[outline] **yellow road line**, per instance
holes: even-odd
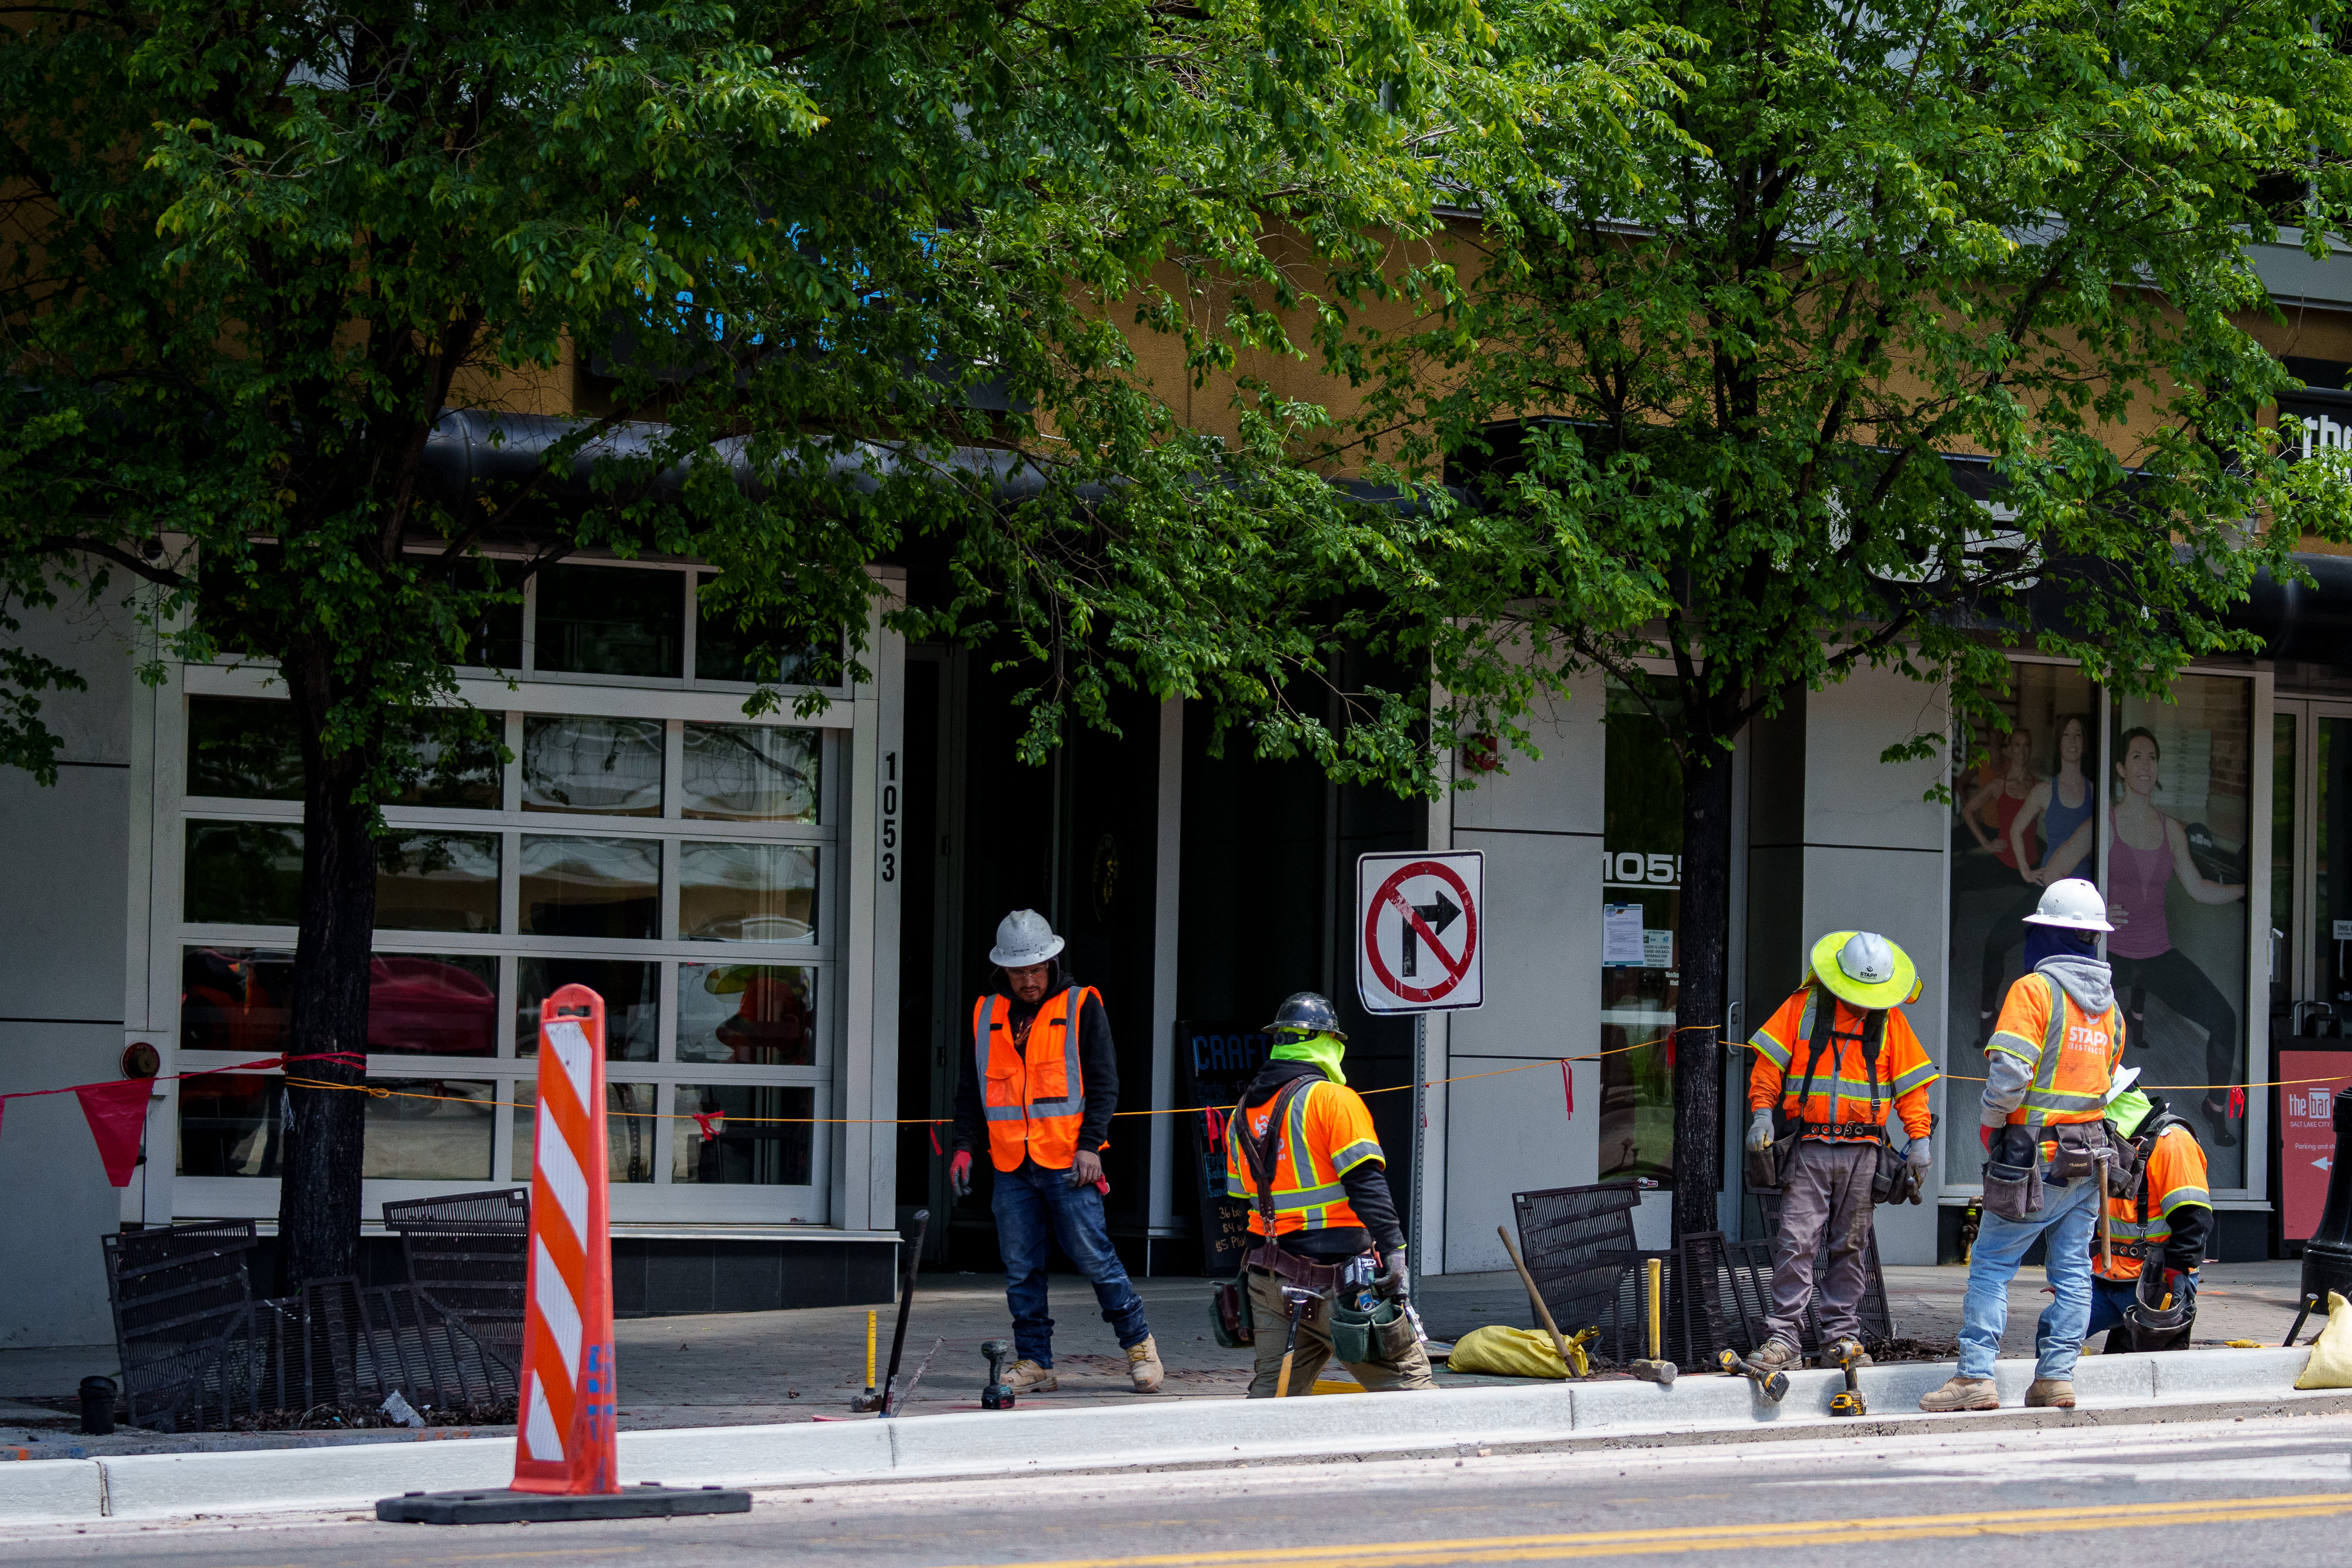
[[[1877,1543],[1924,1539],[2105,1530],[2310,1518],[2352,1513],[2352,1492],[2248,1499],[2215,1500],[1910,1516],[1890,1516],[1589,1532],[1455,1539],[1411,1543],[1295,1544],[1275,1549],[1171,1553],[1111,1558],[1097,1557],[1022,1564],[1023,1568],[1293,1568],[1302,1563],[1344,1560],[1352,1568],[1411,1568],[1422,1564],[1511,1562],[1749,1549]]]

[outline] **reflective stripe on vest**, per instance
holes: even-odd
[[[2098,1121],[2104,1110],[2108,1084],[2095,1092],[2061,1091],[2055,1087],[2055,1079],[2066,1054],[2063,1049],[2070,998],[2054,976],[2036,973],[2050,989],[2052,1005],[2039,1059],[2021,1105],[2027,1127],[2041,1127],[2055,1114],[2069,1122]],[[2111,1078],[2113,1042],[2120,1037],[2120,1019],[2109,1034],[2107,1072],[2102,1076]],[[2095,1018],[2084,1011],[2085,1022],[2104,1024],[2116,1010],[2112,1006]]]
[[[1082,1009],[1088,988],[1070,986],[1057,998],[1044,1000],[1032,1022],[1028,1040],[1015,1044],[1008,1036],[1007,1045],[1022,1063],[1024,1088],[1030,1061],[1026,1045],[1035,1040],[1037,1029],[1053,1026],[1053,1002],[1059,999],[1065,1090],[1059,1096],[1008,1105],[988,1103],[992,1037],[998,1025],[997,1009],[1002,998],[992,993],[979,1000],[973,1025],[975,1066],[982,1115],[990,1129],[992,1158],[1000,1169],[1017,1168],[1021,1151],[998,1145],[998,1129],[1007,1124],[1063,1124],[1036,1129],[1024,1125],[1018,1135],[1023,1145],[1042,1134],[1050,1145],[1066,1140],[1075,1150],[1077,1120],[1083,1113],[1085,1098],[1079,1038]],[[1066,1157],[1070,1151],[1048,1147],[1047,1155]]]
[[[1318,1082],[1293,1097],[1286,1121],[1284,1157],[1287,1166],[1290,1190],[1276,1189],[1271,1196],[1277,1215],[1298,1214],[1307,1230],[1330,1228],[1329,1209],[1348,1200],[1343,1183],[1316,1185],[1306,1123],[1307,1104],[1316,1092],[1326,1085]]]

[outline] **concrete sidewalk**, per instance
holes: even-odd
[[[866,1307],[626,1320],[616,1324],[624,1430],[791,1423],[846,1415],[849,1399],[863,1388],[866,1312]],[[1134,1395],[1124,1359],[1082,1280],[1056,1276],[1050,1288],[1055,1304],[1057,1393],[1024,1396],[1023,1406],[1038,1409],[1238,1397],[1247,1385],[1250,1355],[1216,1345],[1206,1318],[1209,1281],[1193,1276],[1138,1280],[1170,1377],[1160,1396]],[[911,1416],[975,1409],[986,1373],[979,1343],[1010,1333],[998,1276],[931,1273],[919,1278],[907,1343],[901,1383],[938,1347],[906,1407]],[[2200,1298],[2197,1341],[2210,1346],[2235,1338],[2278,1345],[2293,1319],[2299,1264],[2289,1261],[2209,1265]],[[7,1402],[14,1397],[72,1396],[81,1375],[117,1371],[111,1345],[74,1351],[0,1351],[0,1452],[28,1438],[15,1424],[60,1420],[59,1413]],[[1525,1292],[1514,1272],[1444,1276],[1423,1281],[1418,1301],[1432,1338],[1451,1341],[1485,1323],[1533,1327]],[[1955,1338],[1968,1275],[1960,1267],[1910,1266],[1885,1270],[1897,1334],[1932,1343]],[[2012,1287],[2007,1349],[2029,1350],[2033,1322],[2047,1301],[2039,1270],[2029,1270]],[[128,1435],[85,1448],[121,1452],[194,1447],[260,1446],[255,1437],[166,1438]],[[1507,1381],[1439,1371],[1447,1386],[1490,1386]],[[378,1434],[304,1434],[280,1442],[337,1442],[376,1437]],[[887,1362],[893,1310],[877,1308],[879,1354]],[[1345,1373],[1334,1367],[1326,1383],[1346,1386]]]

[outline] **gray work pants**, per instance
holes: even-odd
[[[1861,1335],[1858,1307],[1865,1286],[1864,1256],[1874,1209],[1872,1188],[1879,1145],[1869,1142],[1832,1142],[1811,1138],[1801,1141],[1786,1173],[1774,1250],[1773,1306],[1768,1321],[1769,1337],[1801,1344],[1807,1309],[1816,1289],[1815,1270],[1825,1235],[1830,1240],[1826,1270],[1819,1283],[1821,1321],[1824,1341]]]
[[[1279,1385],[1280,1365],[1287,1336],[1291,1306],[1282,1298],[1283,1281],[1254,1266],[1244,1270],[1252,1311],[1255,1365],[1248,1398],[1274,1397]],[[1329,1331],[1331,1302],[1328,1296],[1319,1296],[1302,1309],[1287,1393],[1294,1397],[1312,1394],[1317,1377],[1334,1354]],[[1420,1390],[1436,1387],[1425,1348],[1416,1343],[1398,1360],[1343,1364],[1367,1391]]]

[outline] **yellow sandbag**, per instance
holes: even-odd
[[[1452,1371],[1532,1378],[1566,1379],[1570,1374],[1549,1333],[1540,1331],[1490,1324],[1475,1329],[1456,1341],[1448,1364]]]
[[[2298,1389],[2352,1388],[2352,1307],[2342,1294],[2329,1291],[2327,1323],[2313,1344],[2305,1367],[2293,1386]]]

